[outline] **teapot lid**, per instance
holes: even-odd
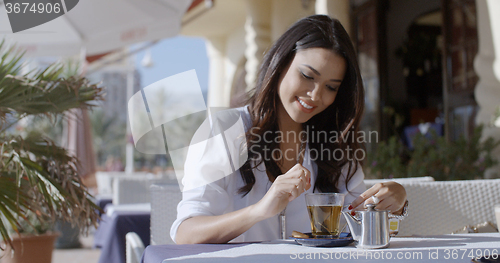
[[[376,205],[371,203],[370,204],[366,204],[365,206],[366,208],[366,212],[390,212],[387,210],[379,210],[375,209],[375,207]]]
[[[374,212],[378,210],[375,210],[375,207],[376,205],[372,203],[368,204],[365,205],[367,209],[367,211]]]

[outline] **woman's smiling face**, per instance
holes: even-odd
[[[346,64],[344,58],[330,50],[323,48],[310,48],[297,51],[290,65],[283,72],[278,87],[278,92],[280,100],[278,115],[280,121],[290,119],[297,123],[304,123],[317,114],[324,110],[333,103],[335,99],[346,71]]]

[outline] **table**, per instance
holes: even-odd
[[[105,206],[109,204],[112,204],[112,199],[113,198],[105,196],[107,197],[97,197],[96,201],[96,205],[97,205],[104,211]],[[102,214],[103,213],[99,212],[99,215],[102,216]]]
[[[101,247],[101,254],[99,259],[99,263],[126,263],[126,257],[125,252],[126,250],[126,244],[125,235],[129,232],[136,232],[146,247],[150,242],[150,211],[114,211],[112,215],[103,214],[102,219],[94,236],[94,247]]]
[[[414,237],[395,237],[391,239],[389,248],[384,249],[368,250],[357,249],[353,244],[346,247],[326,248],[300,246],[292,240],[280,240],[258,243],[220,244],[174,245],[161,245],[149,246],[145,249],[141,263],[196,262],[326,262],[337,260],[344,262],[459,262],[471,262],[471,257],[480,253],[500,254],[500,233],[477,233],[475,234],[465,234],[430,236]]]

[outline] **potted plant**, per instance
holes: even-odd
[[[461,137],[453,142],[448,141],[443,137],[438,136],[431,131],[432,136],[429,138],[421,134],[417,134],[413,140],[414,149],[408,148],[397,135],[392,136],[387,142],[380,142],[377,146],[376,151],[368,154],[366,170],[367,172],[367,177],[380,178],[391,178],[412,177],[431,176],[437,181],[482,179],[485,170],[494,166],[498,163],[493,155],[493,151],[500,145],[500,141],[490,137],[485,140],[481,140],[483,125],[478,125],[470,138]]]
[[[30,210],[27,214],[26,220],[19,221],[19,227],[16,234],[12,237],[11,244],[7,246],[2,259],[1,263],[47,262],[51,262],[53,248],[54,246],[54,242],[60,233],[52,231],[53,226],[50,219],[46,215],[42,219],[32,212]],[[10,232],[14,232],[12,228],[8,226]]]
[[[30,134],[22,136],[12,129],[17,122],[30,116],[42,116],[50,118],[56,118],[68,110],[78,108],[88,109],[95,105],[94,101],[103,100],[103,88],[90,84],[88,80],[82,77],[60,78],[64,68],[61,64],[55,64],[42,71],[33,71],[27,74],[20,74],[22,55],[13,47],[6,49],[3,40],[0,44],[0,208],[0,235],[4,244],[14,250],[14,258],[24,254],[35,254],[35,250],[27,249],[26,235],[21,233],[28,230],[32,236],[37,225],[52,225],[57,218],[79,226],[84,232],[89,227],[97,224],[99,208],[91,200],[87,189],[82,183],[77,170],[78,159],[68,154],[67,150],[58,146],[51,140],[42,136]],[[21,250],[15,244],[16,238],[21,238]],[[12,257],[5,254],[3,260]],[[43,242],[53,244],[53,240]],[[35,262],[41,262],[39,257]]]

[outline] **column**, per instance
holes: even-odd
[[[491,121],[495,110],[500,104],[500,1],[496,0],[477,0],[476,2],[478,25],[478,32],[479,44],[478,53],[474,61],[474,69],[479,77],[479,81],[475,89],[475,97],[480,109],[476,117],[476,124],[484,124],[483,139],[490,137],[500,140],[500,128],[491,126]],[[500,166],[488,170],[485,174],[486,179],[500,174]],[[500,148],[497,148],[494,154],[500,162]]]
[[[245,66],[246,74],[245,80],[247,87],[249,90],[255,87],[258,71],[264,55],[264,52],[270,47],[271,43],[270,29],[271,7],[272,1],[264,0],[247,0],[247,16],[245,24],[245,39],[246,47],[245,52],[246,62]]]
[[[344,27],[346,31],[350,34],[351,27],[350,26],[351,22],[350,21],[350,0],[316,0],[315,8],[316,14],[321,14],[328,15],[339,20]]]
[[[209,37],[206,43],[207,51],[207,55],[209,59],[209,70],[208,89],[208,93],[207,106],[212,107],[228,107],[229,103],[230,91],[228,91],[224,84],[225,82],[224,80],[225,76],[224,72],[225,68],[224,64],[225,54],[226,39],[223,37]]]

